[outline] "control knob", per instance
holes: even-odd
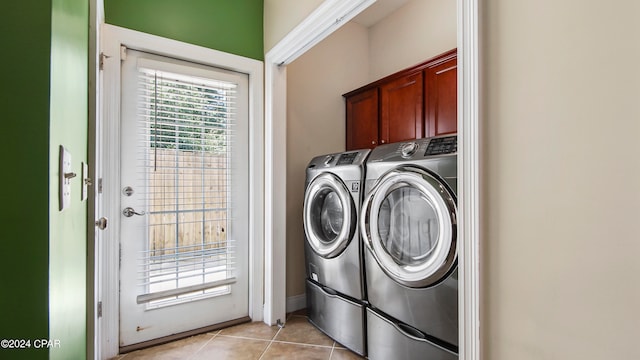
[[[335,157],[333,155],[329,155],[325,157],[324,163],[325,165],[329,165],[333,161]]]
[[[418,148],[418,144],[414,142],[410,142],[410,143],[403,144],[401,148],[401,155],[403,158],[407,158],[411,156],[415,153]]]

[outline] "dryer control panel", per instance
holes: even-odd
[[[456,153],[457,151],[457,136],[450,136],[444,137],[434,138],[430,139],[429,143],[425,152],[423,156],[438,155]]]
[[[357,152],[353,152],[349,153],[345,153],[341,154],[336,164],[337,165],[349,165],[353,164],[355,160],[359,153]]]

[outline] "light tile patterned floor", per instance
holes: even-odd
[[[186,359],[195,360],[213,359],[217,360],[232,359],[262,360],[279,359],[311,359],[326,360],[359,359],[363,358],[345,348],[328,337],[309,323],[304,311],[289,314],[285,327],[268,326],[261,322],[256,322],[243,324],[224,329],[121,355],[113,359],[122,360],[134,360],[151,359],[182,360]]]

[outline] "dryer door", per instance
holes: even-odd
[[[413,166],[402,166],[383,175],[367,196],[363,205],[361,224],[361,230],[364,235],[365,243],[379,265],[387,275],[402,285],[415,288],[427,287],[439,282],[455,265],[457,257],[457,211],[455,195],[444,182],[427,170]]]
[[[313,179],[307,188],[305,196],[303,213],[304,217],[304,228],[307,240],[313,250],[319,255],[326,258],[331,258],[340,254],[347,246],[354,234],[357,226],[357,216],[354,202],[345,184],[335,175],[331,173],[325,173]]]

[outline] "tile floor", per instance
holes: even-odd
[[[269,326],[261,322],[247,323],[153,347],[136,351],[118,356],[113,360],[172,359],[179,360],[187,359],[191,360],[212,359],[218,360],[229,359],[265,360],[272,359],[311,359],[325,360],[348,359],[364,359],[358,355],[346,349],[318,330],[308,322],[305,311],[300,311],[288,315],[285,327]]]

